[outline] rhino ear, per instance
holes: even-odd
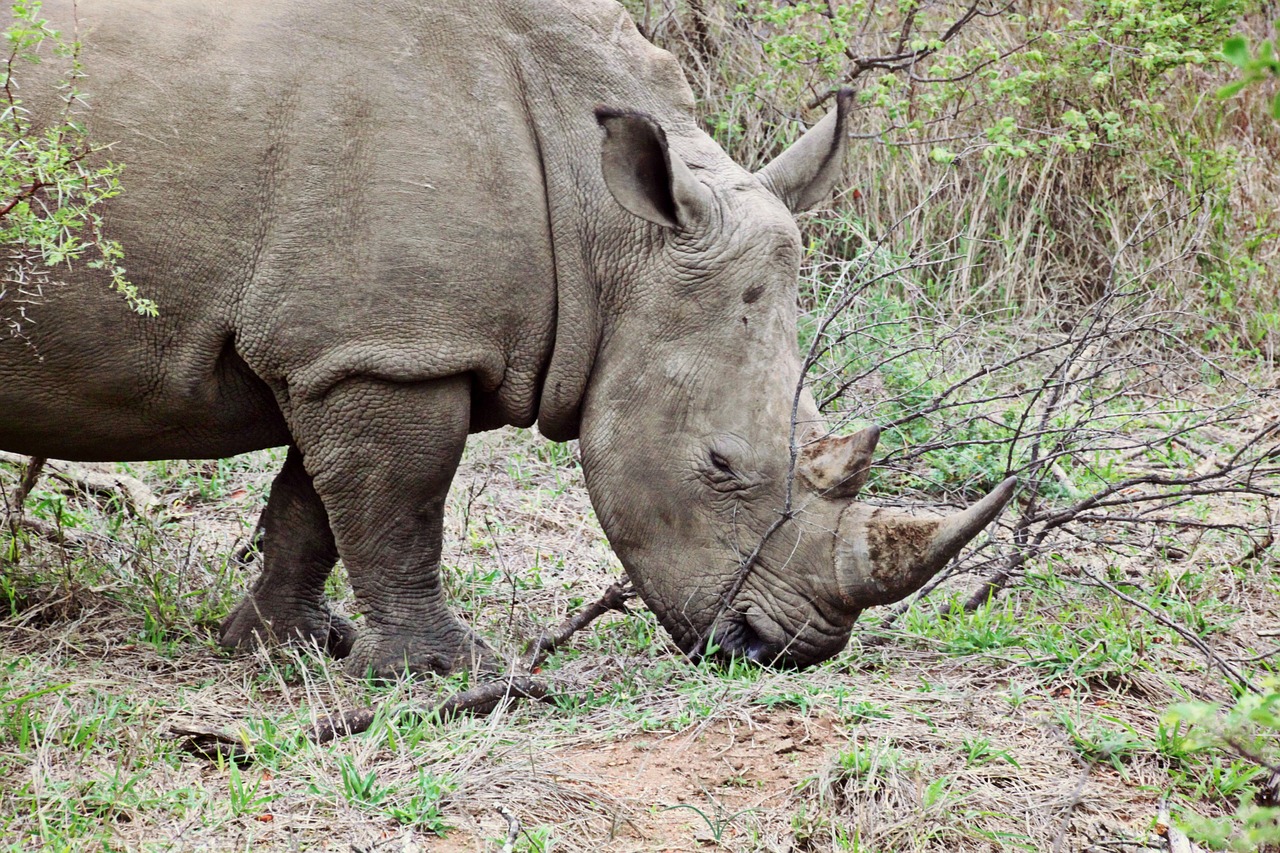
[[[847,148],[847,121],[852,101],[852,89],[842,88],[836,98],[836,109],[829,113],[816,125],[808,131],[792,146],[755,174],[769,190],[784,202],[794,214],[808,209],[827,198],[839,177]]]
[[[605,131],[602,154],[602,166],[605,182],[617,202],[627,211],[640,218],[668,228],[688,228],[702,220],[711,202],[709,191],[695,178],[687,166],[670,151],[664,131],[657,121],[644,113],[621,111],[599,106],[596,110],[597,120]]]

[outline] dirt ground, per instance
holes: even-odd
[[[317,747],[302,735],[322,715],[372,702],[388,710],[424,706],[458,688],[457,681],[371,685],[298,648],[227,658],[212,643],[217,620],[253,576],[225,559],[247,537],[278,458],[263,454],[230,463],[128,469],[154,491],[159,508],[110,531],[104,496],[57,486],[86,534],[76,546],[36,542],[9,571],[10,616],[0,623],[0,833],[9,849],[442,851],[947,850],[1165,850],[1154,826],[1162,801],[1209,816],[1230,814],[1255,779],[1227,752],[1196,752],[1167,720],[1166,709],[1188,699],[1228,702],[1230,692],[1199,651],[1139,610],[1079,584],[1038,575],[981,614],[944,621],[922,603],[887,632],[861,631],[845,654],[806,673],[691,664],[681,658],[647,610],[606,616],[542,669],[559,697],[555,704],[516,703],[488,717],[425,722],[387,712],[367,733]],[[598,594],[621,570],[596,525],[572,458],[525,434],[505,433],[474,438],[451,498],[445,560],[451,593],[469,619],[513,658],[527,639]],[[1112,576],[1162,588],[1166,601],[1202,607],[1201,632],[1217,650],[1264,676],[1274,661],[1280,602],[1273,560],[1243,571],[1208,543],[1177,567],[1150,556],[1111,564]],[[243,768],[192,757],[170,735],[174,726],[217,728],[240,739],[255,758]],[[1078,557],[1107,563],[1107,557],[1083,547]],[[338,577],[334,588],[340,607],[350,606]]]

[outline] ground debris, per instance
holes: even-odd
[[[171,725],[167,733],[169,737],[177,740],[179,748],[194,756],[218,763],[232,763],[239,767],[249,766],[254,760],[252,752],[245,740],[223,730],[187,724],[188,725]]]
[[[394,713],[424,719],[445,720],[459,714],[488,715],[504,702],[525,699],[548,701],[552,691],[545,681],[518,674],[503,679],[482,684],[454,694],[436,705],[424,709],[408,708]],[[615,610],[627,613],[626,604],[635,594],[628,581],[622,580],[610,585],[597,601],[564,621],[557,630],[544,633],[531,644],[522,664],[523,668],[531,673],[560,646],[607,612]],[[365,732],[377,718],[378,710],[370,706],[341,712],[317,720],[309,736],[314,743],[325,744],[339,737]]]

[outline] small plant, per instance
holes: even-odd
[[[661,811],[669,811],[681,809],[687,809],[693,812],[705,822],[711,834],[713,840],[717,843],[721,843],[725,833],[733,824],[735,820],[743,815],[757,811],[753,807],[732,812],[727,811],[719,801],[709,796],[712,808],[712,815],[695,806],[685,803],[664,807]]]
[[[979,737],[975,738],[961,738],[961,750],[968,766],[973,767],[986,765],[998,760],[1003,760],[1016,768],[1020,766],[1012,757],[1007,750],[996,750],[988,738]]]
[[[262,814],[278,795],[262,790],[266,779],[262,774],[245,774],[234,762],[227,765],[229,775],[228,780],[229,802],[233,814],[237,816]]]
[[[376,768],[362,774],[351,758],[343,756],[337,760],[344,794],[349,802],[358,806],[377,806],[387,797],[389,790],[378,784],[378,776]]]
[[[515,848],[520,853],[551,853],[558,848],[552,827],[546,826],[538,826],[522,832]]]
[[[122,295],[133,311],[148,316],[158,313],[155,303],[142,297],[126,276],[121,245],[103,235],[100,204],[120,194],[119,164],[95,162],[102,149],[90,142],[76,112],[84,103],[78,84],[84,76],[78,40],[67,41],[40,16],[40,0],[13,2],[11,23],[4,33],[9,51],[0,61],[0,197],[0,248],[5,266],[0,283],[0,318],[14,335],[21,335],[28,308],[39,303],[57,268],[85,258],[89,267],[106,272],[111,287]],[[18,66],[40,63],[40,49],[51,44],[53,55],[66,64],[65,77],[58,85],[63,106],[59,115],[38,125],[19,95]]]
[[[1197,744],[1228,750],[1246,763],[1242,769],[1233,762],[1216,776],[1221,781],[1231,783],[1219,793],[1236,801],[1233,812],[1220,818],[1205,818],[1189,808],[1181,814],[1181,822],[1189,836],[1215,849],[1249,851],[1280,843],[1280,750],[1276,747],[1280,732],[1280,679],[1273,678],[1261,683],[1259,691],[1243,693],[1230,707],[1202,702],[1180,704],[1170,709],[1168,719],[1171,724],[1187,723],[1197,735]]]
[[[412,785],[407,798],[399,799],[387,805],[386,813],[399,823],[443,837],[450,828],[443,815],[442,802],[455,789],[455,784],[450,776],[438,776],[424,768],[419,768],[416,782]]]
[[[1091,722],[1086,715],[1078,711],[1059,710],[1056,714],[1056,719],[1066,732],[1074,748],[1087,762],[1108,764],[1120,773],[1124,773],[1126,763],[1136,755],[1149,749],[1148,744],[1140,738],[1131,726],[1123,721],[1112,717],[1103,717],[1101,722]]]

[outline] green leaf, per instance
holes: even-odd
[[[1272,102],[1272,110],[1271,110],[1273,118],[1280,122],[1280,92],[1278,92]]]
[[[1238,80],[1221,87],[1215,92],[1215,97],[1219,99],[1228,99],[1238,94],[1248,84],[1249,80]]]
[[[1245,67],[1249,60],[1248,41],[1244,36],[1234,36],[1225,40],[1222,51],[1222,56],[1225,61],[1239,68]]]

